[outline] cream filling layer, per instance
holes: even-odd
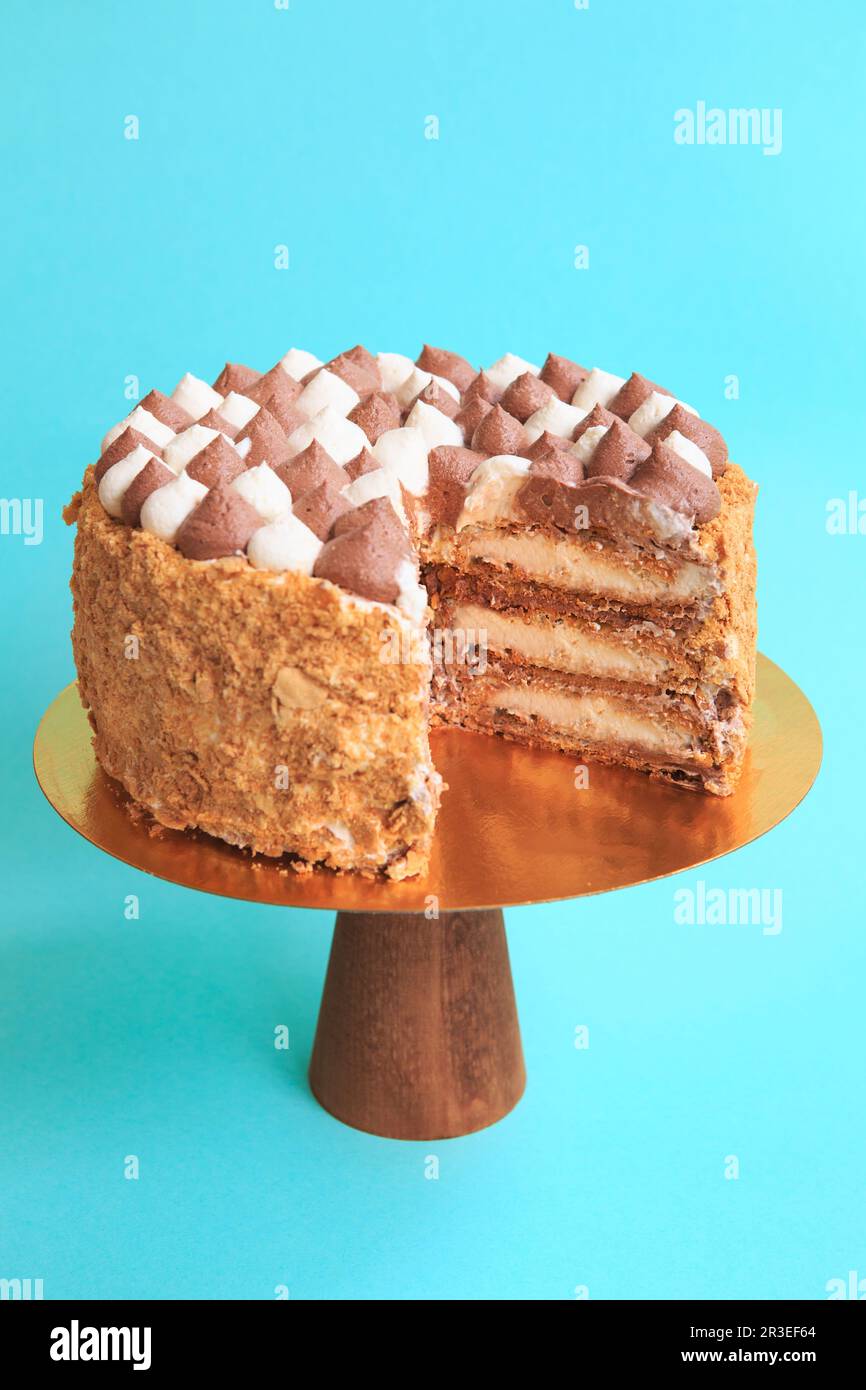
[[[638,712],[621,698],[600,693],[577,694],[551,690],[531,689],[517,686],[492,689],[484,693],[488,705],[525,718],[536,716],[557,730],[594,742],[638,747],[650,753],[686,758],[700,751],[693,730],[678,721],[663,724]]]
[[[538,582],[569,590],[590,592],[624,602],[686,604],[711,595],[714,591],[712,570],[691,561],[683,561],[667,574],[630,568],[610,552],[593,548],[572,538],[553,539],[543,534],[516,534],[507,530],[480,530],[471,532],[463,530],[460,550],[468,557],[485,561],[500,569],[513,569]]]
[[[512,652],[539,666],[570,673],[654,684],[670,670],[670,663],[662,654],[630,647],[608,634],[589,632],[566,619],[541,616],[534,622],[477,604],[466,603],[457,605],[450,619],[450,626],[459,631],[470,631],[478,635],[476,641],[486,644],[487,649],[502,654]]]

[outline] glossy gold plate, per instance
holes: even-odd
[[[637,884],[705,863],[743,846],[777,825],[805,797],[821,766],[822,740],[817,717],[805,696],[777,665],[760,655],[753,733],[740,786],[731,798],[714,798],[655,783],[639,773],[589,764],[587,787],[576,787],[575,760],[567,755],[528,749],[495,737],[449,729],[432,733],[433,760],[450,788],[443,797],[429,875],[399,883],[325,871],[300,876],[282,862],[253,856],[199,832],[161,831],[155,835],[129,815],[126,794],[97,766],[91,746],[91,732],[74,683],[61,692],[43,716],[34,744],[34,766],[42,791],[64,820],[94,845],[138,869],[200,891],[269,904],[349,911],[419,911],[435,896],[442,911],[567,899]]]

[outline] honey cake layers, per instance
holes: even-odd
[[[65,516],[77,525],[73,578],[75,658],[99,762],[156,821],[171,828],[195,828],[306,870],[313,865],[406,877],[426,868],[440,791],[427,740],[430,722],[443,721],[635,767],[689,786],[724,794],[733,787],[748,731],[754,664],[753,486],[728,458],[723,439],[685,404],[636,374],[625,380],[551,354],[540,368],[509,354],[480,372],[453,352],[425,346],[417,359],[355,347],[326,362],[293,348],[266,373],[229,362],[212,384],[186,373],[169,397],[154,389],[108,432]]]
[[[579,758],[625,765],[686,788],[722,795],[732,792],[742,767],[754,688],[756,625],[752,520],[756,487],[728,460],[725,442],[692,408],[637,373],[626,379],[550,356],[541,370],[513,360],[486,372],[485,403],[468,449],[440,449],[431,456],[431,477],[439,512],[423,543],[435,611],[434,716],[439,720],[565,751]]]

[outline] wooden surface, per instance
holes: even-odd
[[[437,921],[419,914],[338,913],[310,1067],[310,1083],[315,1096],[330,1113],[353,1127],[390,1138],[432,1140],[467,1134],[498,1121],[514,1107],[525,1088],[525,1072],[502,911],[497,909],[441,913]]]

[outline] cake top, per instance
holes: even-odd
[[[715,481],[726,469],[725,440],[691,407],[637,372],[625,378],[550,353],[540,367],[510,353],[479,371],[455,352],[425,345],[415,362],[399,353],[371,353],[359,344],[325,363],[295,347],[267,372],[228,362],[211,386],[187,372],[169,396],[155,389],[105,435],[95,470],[100,502],[117,523],[149,531],[196,563],[242,554],[256,569],[303,571],[369,600],[395,605],[419,622],[425,607],[412,536],[474,525],[540,526],[567,533],[587,529],[662,544],[679,544],[718,514],[721,498]]]

